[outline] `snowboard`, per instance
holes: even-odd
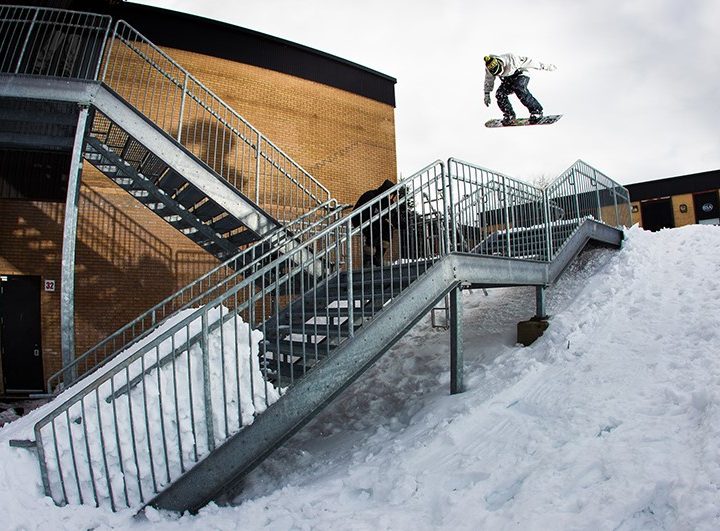
[[[530,123],[529,118],[516,118],[508,125],[503,125],[501,119],[496,119],[490,120],[485,123],[485,126],[489,128],[504,127],[535,125],[546,125],[556,123],[563,115],[545,115],[537,123]]]

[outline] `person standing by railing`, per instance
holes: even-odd
[[[361,230],[363,235],[363,267],[371,267],[375,265],[382,265],[383,255],[391,239],[391,234],[394,227],[391,217],[386,211],[395,199],[395,195],[391,194],[383,200],[376,202],[372,207],[364,209],[361,214],[352,218],[353,227],[364,226]],[[353,211],[361,210],[360,209],[396,185],[391,180],[386,180],[377,188],[368,190],[360,196],[354,206]]]

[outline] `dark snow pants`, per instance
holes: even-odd
[[[538,114],[543,112],[542,107],[529,91],[527,87],[529,81],[529,77],[519,74],[515,74],[501,79],[501,82],[496,94],[497,103],[504,116],[510,116],[514,117],[515,113],[511,104],[508,96],[514,93],[531,114]]]

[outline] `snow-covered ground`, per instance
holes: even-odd
[[[427,319],[311,423],[255,471],[230,507],[208,506],[197,515],[175,515],[149,511],[139,520],[129,511],[116,513],[84,506],[57,507],[43,495],[36,457],[30,450],[9,447],[7,440],[32,428],[32,414],[0,428],[0,511],[3,529],[350,529],[354,530],[507,529],[720,529],[720,227],[692,226],[653,233],[631,228],[621,251],[599,249],[583,253],[548,292],[547,303],[552,322],[545,335],[529,348],[515,345],[515,324],[534,313],[534,291],[531,287],[465,292],[465,393],[449,396],[449,333],[432,329]]]

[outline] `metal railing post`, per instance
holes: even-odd
[[[441,179],[449,191],[449,201],[443,200],[444,217],[447,219],[446,226],[450,225],[452,228],[452,232],[448,226],[446,232],[447,244],[445,250],[446,253],[457,252],[458,248],[457,235],[459,224],[457,219],[456,210],[453,206],[455,203],[453,186],[450,168],[451,164],[449,159],[446,166],[441,164]]]
[[[183,83],[179,116],[178,124],[177,141],[182,144],[181,138],[182,138],[183,125],[186,100],[187,90],[188,74],[189,73],[185,72]]]
[[[15,73],[18,74],[20,71],[21,64],[25,54],[29,40],[36,22],[38,15],[39,11],[38,7],[34,9],[35,13],[29,27],[28,32],[25,38],[18,61],[16,65]]]
[[[595,183],[596,198],[598,207],[598,219],[603,223],[602,204],[599,189],[600,183],[599,185],[599,180],[597,175],[597,171],[592,167],[593,172],[593,176]]]
[[[506,181],[506,177],[502,176],[503,197],[505,220],[505,234],[506,246],[507,257],[511,257],[511,249],[510,226],[510,215],[508,201],[508,197]]]
[[[580,209],[578,191],[577,179],[575,174],[575,170],[573,168],[572,173],[572,180],[570,184],[573,188],[573,192],[576,211],[576,216],[577,224],[580,225]]]
[[[259,205],[260,201],[260,179],[261,157],[261,145],[262,137],[261,133],[257,130],[256,156],[255,181],[255,203]]]
[[[347,291],[348,315],[348,323],[349,337],[354,337],[354,304],[353,281],[353,267],[352,244],[352,239],[351,224],[349,218],[346,224],[346,251],[347,255],[346,259]],[[362,238],[362,234],[358,237]],[[331,323],[327,323],[328,327]]]
[[[615,215],[616,226],[620,226],[621,224],[619,211],[618,207],[617,194],[615,186],[611,187],[614,205]]]
[[[99,76],[100,68],[102,64],[106,46],[108,41],[110,29],[111,21],[109,21],[107,26],[105,32],[98,56],[98,61],[96,65],[95,70],[93,74],[93,80],[98,80]]]
[[[207,442],[209,451],[213,451],[215,447],[214,427],[213,422],[212,391],[210,381],[211,376],[209,354],[209,331],[207,310],[202,313],[201,321],[202,331],[202,340],[200,345],[202,350],[202,366],[203,382],[204,404],[205,422],[207,433]],[[219,319],[222,321],[222,316],[221,307],[219,310],[221,314]]]
[[[107,55],[103,68],[103,72],[100,80],[105,82],[108,74],[108,69],[111,62],[110,60],[113,55],[115,40],[118,35],[118,25],[120,21],[117,21],[114,26],[110,38],[110,44],[108,48]]]
[[[542,190],[543,198],[544,211],[545,223],[544,223],[546,230],[546,240],[545,242],[546,246],[547,260],[548,262],[552,260],[552,224],[553,222],[551,218],[549,200],[547,189]]]

